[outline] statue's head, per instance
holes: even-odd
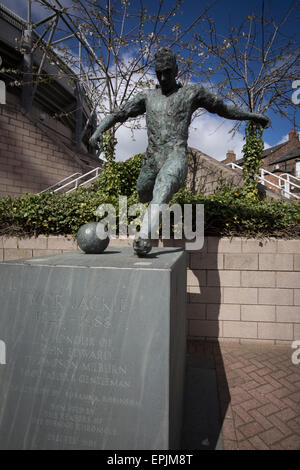
[[[155,54],[155,69],[158,80],[160,85],[163,92],[167,92],[173,89],[176,85],[176,78],[178,71],[178,67],[175,54],[171,49],[166,47],[162,47],[157,50]]]

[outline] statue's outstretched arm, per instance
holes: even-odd
[[[250,120],[267,128],[271,123],[268,117],[261,114],[253,113],[247,111],[235,106],[228,105],[216,94],[211,92],[200,85],[195,87],[196,94],[195,101],[195,109],[200,108],[204,108],[210,112],[218,114],[219,116],[234,120]]]
[[[89,142],[93,147],[98,141],[101,146],[102,142],[102,134],[109,129],[119,122],[123,123],[129,118],[138,116],[144,114],[146,110],[145,105],[145,93],[139,93],[134,98],[115,110],[104,118],[90,139]]]

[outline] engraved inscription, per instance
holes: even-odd
[[[142,407],[143,392],[136,384],[136,372],[127,354],[120,347],[121,331],[128,326],[128,316],[131,306],[125,292],[120,296],[95,294],[97,295],[81,295],[68,291],[53,290],[45,292],[36,289],[23,291],[12,289],[17,312],[24,323],[22,334],[14,344],[15,350],[14,356],[15,372],[9,379],[9,388],[11,399],[20,404],[28,415],[28,444],[30,448],[75,448],[100,449],[103,441],[119,438],[120,430],[116,426],[120,415],[125,416]],[[22,350],[22,362],[15,363]],[[123,322],[120,328],[119,318]],[[119,417],[112,421],[112,416]],[[6,418],[12,422],[8,414]]]
[[[81,335],[72,337],[63,332],[53,338],[48,335],[42,334],[38,341],[33,344],[40,353],[36,356],[29,355],[24,357],[27,366],[21,372],[24,378],[43,380],[54,382],[66,382],[76,384],[94,385],[104,387],[110,387],[114,389],[129,389],[131,386],[131,378],[127,377],[128,373],[128,369],[126,365],[117,363],[114,354],[114,350],[112,338],[88,336]]]
[[[120,314],[128,310],[128,302],[126,298],[120,297],[107,298],[104,296],[82,296],[75,301],[71,296],[67,297],[62,294],[52,293],[45,294],[38,292],[27,292],[24,293],[24,297],[32,308],[31,310],[34,314],[37,321],[41,321],[49,323],[57,323],[61,321],[75,321],[79,324],[97,328],[103,327],[106,328],[111,328],[111,319],[114,314]]]
[[[99,315],[95,312],[83,311],[85,312],[77,312],[77,314],[70,314],[67,311],[64,319],[71,321],[75,321],[80,324],[92,327],[98,327],[111,328],[111,319],[108,317],[104,317]],[[51,323],[58,323],[62,318],[62,312],[56,311],[46,311],[36,311],[36,320]]]

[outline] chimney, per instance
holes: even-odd
[[[299,144],[299,139],[298,132],[294,129],[292,129],[289,133],[289,140],[290,142],[294,142],[298,144]]]
[[[232,150],[228,150],[226,154],[226,159],[222,162],[226,164],[229,163],[234,163],[236,160],[236,155],[234,151]]]

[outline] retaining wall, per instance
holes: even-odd
[[[213,340],[220,339],[241,342],[249,342],[290,343],[294,340],[300,340],[300,240],[281,240],[273,239],[265,240],[238,238],[227,238],[207,237],[201,251],[189,251],[189,264],[187,274],[187,312],[190,338]],[[70,237],[41,236],[37,238],[24,239],[10,238],[0,238],[0,261],[55,254],[78,249],[76,242]],[[111,246],[132,245],[131,240],[111,240]],[[183,246],[183,241],[171,241],[158,244],[166,246]]]
[[[63,138],[44,128],[37,120],[37,116],[42,112],[37,108],[33,108],[33,118],[24,112],[14,96],[8,95],[9,102],[5,105],[0,105],[0,196],[10,195],[14,197],[21,196],[28,192],[35,193],[41,191],[74,173],[84,173],[100,165],[100,161],[85,155],[86,164],[82,162],[76,153],[63,144]],[[48,117],[46,122],[50,121],[51,126],[68,137],[68,129]]]

